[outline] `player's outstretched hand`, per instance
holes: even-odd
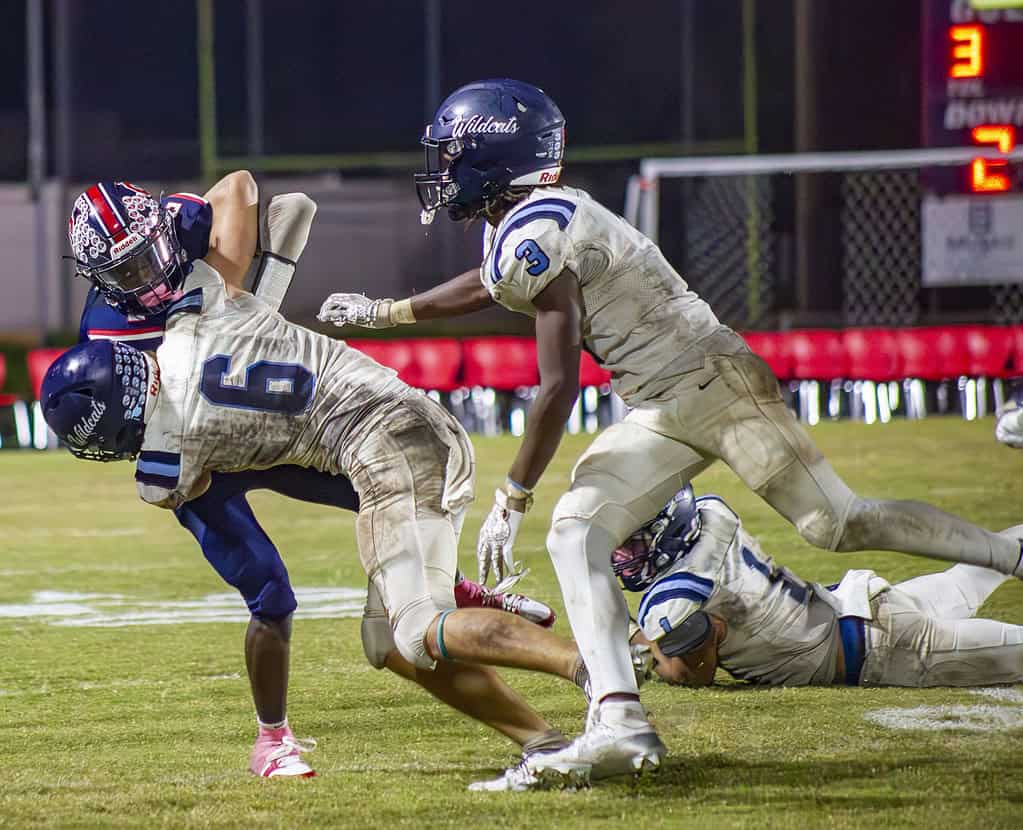
[[[485,585],[491,572],[495,573],[495,581],[500,582],[517,573],[520,567],[513,559],[513,548],[518,529],[525,513],[508,508],[504,491],[497,490],[495,503],[483,524],[480,531],[477,548],[478,582]]]
[[[387,328],[397,324],[391,320],[390,308],[393,303],[391,299],[374,300],[358,293],[336,293],[329,296],[323,303],[316,318],[322,322],[330,322],[340,327],[351,325],[374,329]]]

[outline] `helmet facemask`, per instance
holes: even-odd
[[[425,225],[431,224],[438,209],[447,206],[451,220],[459,221],[471,217],[470,207],[458,201],[462,188],[456,177],[457,173],[456,167],[467,146],[476,147],[476,140],[471,136],[461,139],[436,140],[430,136],[430,124],[421,142],[424,147],[425,161],[425,171],[414,175],[414,179],[418,197],[422,207],[421,223]]]
[[[627,591],[643,591],[650,587],[666,569],[690,552],[700,536],[702,525],[699,511],[694,507],[692,489],[688,486],[677,493],[663,510],[650,522],[630,537],[612,553],[612,570]]]
[[[80,261],[76,261],[76,273],[90,280],[97,288],[109,304],[128,315],[149,316],[165,310],[180,297],[180,289],[184,279],[184,257],[177,237],[173,216],[167,211],[161,208],[158,220],[129,255],[116,260],[102,268],[91,267]]]

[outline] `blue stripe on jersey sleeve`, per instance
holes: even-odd
[[[201,311],[203,298],[201,287],[194,289],[183,296],[167,309],[166,315],[168,318],[173,315],[179,313],[198,313]]]
[[[686,572],[679,572],[668,576],[654,584],[643,597],[638,612],[638,621],[642,628],[646,617],[652,608],[671,599],[682,598],[690,599],[701,604],[709,598],[714,589],[714,581]]]
[[[510,214],[506,223],[505,227],[493,248],[491,279],[495,284],[503,278],[499,265],[502,246],[509,234],[532,221],[540,219],[551,219],[555,221],[561,230],[565,229],[572,218],[575,210],[575,204],[567,200],[554,198],[549,198],[527,203]]]

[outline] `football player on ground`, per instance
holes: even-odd
[[[557,448],[578,392],[579,349],[586,348],[612,373],[614,389],[632,409],[626,419],[603,432],[577,462],[570,488],[555,507],[548,543],[573,632],[590,673],[593,696],[586,732],[563,752],[536,758],[532,768],[575,774],[586,768],[598,777],[658,766],[665,751],[640,704],[627,645],[628,609],[610,568],[610,554],[637,528],[653,518],[676,489],[720,458],[814,545],[833,550],[899,550],[988,567],[1007,574],[1023,574],[1020,540],[989,532],[920,502],[863,499],[842,481],[786,407],[770,368],[685,284],[654,243],[578,189],[558,186],[564,150],[564,118],[555,103],[538,88],[511,79],[471,83],[446,98],[423,136],[428,168],[415,179],[426,223],[443,207],[454,221],[483,219],[483,265],[412,298],[395,301],[352,294],[331,295],[320,310],[323,321],[377,328],[467,313],[495,304],[534,316],[541,383],[530,411],[525,438],[479,537],[481,576],[493,565],[499,575],[511,567],[516,532],[532,500],[532,491]]]
[[[569,676],[576,668],[576,656],[559,637],[515,615],[489,608],[457,608],[454,593],[458,536],[464,511],[473,494],[474,459],[468,437],[448,411],[399,380],[395,373],[341,342],[291,324],[255,296],[226,284],[207,260],[196,260],[166,315],[163,342],[154,355],[119,341],[91,341],[74,347],[53,364],[44,379],[41,404],[48,423],[78,456],[100,460],[138,458],[136,473],[140,497],[152,504],[174,510],[204,495],[214,475],[292,465],[349,477],[361,501],[356,526],[360,558],[370,582],[361,638],[369,661],[417,682],[444,701],[517,741],[525,754],[564,747],[566,741],[506,685],[490,666],[503,665]],[[491,645],[498,634],[518,645],[497,653]]]
[[[275,309],[280,305],[307,240],[316,205],[302,193],[282,194],[260,202],[255,181],[247,171],[238,171],[225,176],[204,196],[178,192],[158,200],[129,182],[99,182],[77,197],[69,224],[69,237],[79,273],[93,282],[81,317],[80,340],[118,340],[144,350],[154,350],[162,343],[166,309],[181,295],[180,287],[197,259],[213,263],[227,283],[240,289],[256,254],[253,291]],[[359,500],[347,477],[284,464],[270,469],[237,473],[213,473],[207,492],[174,510],[179,522],[195,536],[206,558],[223,579],[240,591],[252,614],[245,640],[245,658],[257,715],[257,737],[250,762],[251,772],[265,777],[312,776],[287,723],[286,706],[292,614],[297,605],[281,555],[254,516],[246,496],[251,490],[268,489],[294,499],[356,511]],[[554,621],[550,608],[520,595],[497,592],[460,579],[455,590],[460,605],[503,608],[548,626]]]
[[[670,683],[697,687],[712,684],[718,665],[735,678],[765,685],[972,686],[1023,682],[1023,626],[973,618],[980,607],[1007,577],[992,570],[964,564],[892,585],[871,570],[850,570],[837,585],[827,587],[801,579],[765,554],[756,539],[745,531],[737,515],[717,496],[694,497],[688,486],[678,493],[658,516],[613,553],[613,568],[626,590],[643,592],[631,641],[632,645],[652,649],[656,673]],[[1019,525],[1002,532],[1014,539],[1023,529]]]

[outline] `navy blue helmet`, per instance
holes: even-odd
[[[41,402],[45,421],[76,457],[100,461],[132,459],[139,453],[143,442],[146,396],[149,383],[159,384],[158,375],[151,379],[149,363],[144,354],[128,344],[107,340],[94,340],[76,345],[62,355],[51,365],[44,378],[41,389]]]
[[[628,591],[645,591],[673,563],[690,552],[698,539],[701,531],[701,520],[691,484],[679,490],[653,520],[645,525],[612,553],[612,570]]]
[[[456,90],[441,104],[432,122],[426,126],[421,142],[425,146],[426,170],[415,175],[416,189],[423,209],[422,222],[428,225],[437,209],[447,207],[450,218],[457,221],[476,217],[513,189],[556,183],[560,176],[565,143],[565,120],[557,105],[540,88],[508,78],[473,82]]]
[[[184,254],[176,233],[173,215],[148,192],[127,182],[103,181],[89,188],[76,198],[68,224],[68,236],[76,266],[76,273],[89,279],[109,303],[124,314],[147,316],[162,312],[180,296],[179,290],[186,276]]]

